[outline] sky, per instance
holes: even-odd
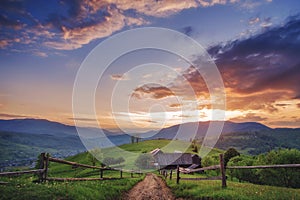
[[[144,1],[114,0],[92,1],[67,0],[65,1],[1,0],[0,8],[0,119],[27,118],[40,118],[73,125],[75,120],[86,126],[99,126],[106,129],[115,130],[145,131],[187,122],[212,120],[212,102],[205,82],[194,66],[171,53],[148,49],[132,52],[118,58],[105,72],[98,84],[95,94],[95,109],[96,117],[81,113],[75,117],[72,110],[72,98],[74,83],[81,64],[95,47],[111,37],[128,30],[146,27],[158,27],[171,29],[189,36],[204,47],[216,65],[223,79],[226,95],[226,120],[237,122],[256,121],[272,127],[300,127],[300,8],[300,1],[292,0],[202,0],[172,1],[168,0]],[[196,108],[190,104],[197,102]],[[120,48],[116,44],[115,49]]]

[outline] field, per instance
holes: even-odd
[[[166,180],[167,184],[171,189],[173,193],[177,198],[196,199],[211,199],[222,200],[220,199],[233,200],[237,199],[242,200],[259,200],[292,199],[300,199],[300,189],[295,189],[280,187],[256,185],[254,184],[244,182],[244,183],[235,182],[231,181],[227,181],[227,188],[221,188],[221,181],[189,181],[181,180],[177,186],[175,179],[172,180]],[[193,175],[180,175],[183,177],[188,177]]]
[[[129,173],[123,173],[123,178],[119,180],[120,172],[116,171],[104,171],[103,177],[108,178],[118,178],[114,180],[110,180],[77,182],[57,182],[35,183],[34,180],[38,180],[36,176],[26,175],[21,177],[7,178],[1,178],[0,182],[9,182],[5,185],[0,185],[0,199],[77,199],[120,199],[124,193],[134,186],[138,182],[145,178],[136,174],[131,179]],[[300,199],[300,189],[257,185],[244,182],[240,183],[236,181],[227,181],[228,186],[225,190],[221,188],[221,181],[187,181],[181,180],[177,186],[174,177],[173,180],[166,179],[166,183],[171,189],[173,193],[177,198],[192,199],[262,199]],[[55,163],[50,163],[49,170],[49,177],[99,177],[99,170],[78,168],[72,168],[72,166]],[[141,142],[137,144],[126,144],[119,147],[125,150],[135,152],[148,152],[156,148],[163,147],[170,142],[167,140],[155,140]],[[87,152],[67,158],[67,160],[91,165],[91,158]],[[181,174],[182,177],[205,176],[201,174],[187,175]],[[213,149],[209,154],[218,154],[223,151]],[[97,160],[95,165],[101,165]],[[191,152],[191,147],[187,152]],[[180,145],[180,140],[177,144]]]
[[[7,178],[1,178],[1,182],[8,182],[8,185],[0,185],[0,192],[1,194],[0,199],[117,199],[121,197],[123,193],[127,191],[131,188],[138,182],[142,180],[144,176],[134,175],[134,178],[130,178],[130,173],[123,173],[123,178],[119,180],[120,172],[116,171],[104,171],[104,178],[118,178],[115,180],[91,181],[65,182],[56,182],[36,183],[33,181],[37,180],[37,176],[26,175],[21,177]],[[49,170],[49,177],[80,177],[99,178],[99,171],[94,169],[72,168],[72,166],[55,163],[50,163]],[[67,160],[85,164],[91,164],[87,153],[83,153],[70,157]]]

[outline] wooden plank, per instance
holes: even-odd
[[[190,173],[202,171],[209,170],[213,170],[220,169],[220,165],[212,165],[214,166],[210,166],[196,169],[180,168],[180,171],[183,173]]]
[[[105,168],[96,166],[92,166],[84,164],[82,164],[74,162],[64,160],[55,158],[49,157],[49,161],[53,162],[62,163],[60,164],[65,164],[69,165],[82,167],[95,169],[110,170],[112,169],[109,168]]]
[[[0,176],[18,176],[26,174],[40,174],[44,172],[44,169],[40,169],[36,170],[29,170],[25,171],[9,172],[4,172],[0,173]]]
[[[182,177],[179,179],[184,180],[222,180],[222,177],[221,176],[218,176],[214,177],[205,177],[201,178],[203,177],[191,178],[182,178]]]
[[[143,174],[143,172],[134,170],[127,170],[119,168],[111,168],[108,170],[120,171],[130,173]]]
[[[250,166],[228,166],[225,168],[230,169],[260,169],[275,168],[300,168],[300,164],[281,164],[277,165],[266,165]]]
[[[48,177],[47,180],[50,181],[90,181],[105,180],[115,180],[119,178],[60,178],[52,177]]]

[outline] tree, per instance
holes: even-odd
[[[103,159],[103,163],[106,165],[112,165],[119,164],[126,161],[125,160],[123,157],[114,158],[112,157],[107,157]]]
[[[241,183],[241,181],[245,181],[255,183],[260,183],[259,180],[259,178],[256,173],[258,171],[255,169],[230,169],[229,168],[228,173],[232,179],[233,177],[237,178]],[[243,155],[241,156],[236,156],[229,160],[231,161],[228,162],[228,166],[251,166],[255,165],[255,161],[256,162],[255,158],[250,156]]]
[[[143,169],[150,169],[154,168],[153,161],[154,163],[154,159],[152,155],[147,153],[146,154],[142,154],[136,159],[135,164],[138,168]]]
[[[192,150],[193,152],[198,153],[198,146],[196,144]]]
[[[295,168],[281,168],[277,169],[265,169],[259,170],[257,174],[259,175],[260,181],[264,184],[280,186],[299,188],[300,186],[300,170]],[[300,151],[296,149],[278,149],[280,150],[275,150],[271,151],[265,155],[259,155],[257,159],[257,163],[260,165],[265,165],[288,164],[295,164],[300,163]]]
[[[240,156],[240,153],[234,148],[229,148],[224,154],[224,163],[226,167],[227,165],[227,164],[231,158],[238,156]]]
[[[114,158],[112,157],[106,157],[103,159],[103,163],[108,166],[114,164]]]
[[[191,145],[192,151],[196,153],[198,153],[198,147],[197,142],[194,138],[194,140],[192,140]]]
[[[261,184],[299,188],[300,186],[300,170],[295,168],[281,168],[273,169],[232,169],[228,170],[230,176],[238,178],[241,181],[247,181],[252,183]],[[296,149],[281,149],[277,150],[273,150],[266,154],[261,154],[254,157],[242,155],[242,156],[232,158],[228,163],[228,166],[242,166],[265,165],[292,164],[300,163],[300,151]]]
[[[103,153],[102,153],[100,148],[96,148],[91,150],[88,152],[88,158],[91,162],[93,166],[95,166],[97,161],[97,160],[101,160],[103,156]]]
[[[202,157],[201,164],[204,168],[205,167],[216,165],[218,165],[220,163],[219,160],[219,155],[217,154],[212,154],[214,155],[205,156],[203,159]],[[218,176],[220,174],[220,170],[216,169],[218,170],[206,170],[205,173],[206,174],[210,176]]]
[[[125,162],[125,159],[123,157],[120,157],[116,159],[116,163],[118,164],[122,164],[120,163]]]

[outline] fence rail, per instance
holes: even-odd
[[[300,164],[285,164],[271,165],[267,165],[247,166],[225,166],[224,163],[224,155],[220,153],[220,164],[201,168],[197,169],[182,168],[178,166],[176,175],[177,173],[176,181],[178,185],[180,180],[222,180],[222,187],[226,187],[227,186],[226,179],[226,169],[260,169],[279,168],[300,168]],[[202,178],[198,177],[194,178],[191,177],[187,178],[180,177],[180,173],[184,173],[187,174],[197,172],[201,172],[207,170],[215,170],[220,168],[221,176],[209,177]]]
[[[250,166],[227,166],[226,169],[260,169],[275,168],[299,168],[300,166],[300,164],[281,164],[277,165],[266,165]]]
[[[105,168],[96,166],[92,166],[84,164],[82,164],[74,162],[64,160],[56,158],[49,157],[48,159],[49,161],[63,164],[71,165],[75,167],[81,167],[95,169],[97,169],[106,170],[110,168]]]
[[[52,177],[48,177],[47,180],[50,181],[89,181],[104,180],[114,180],[118,178],[62,178]]]
[[[0,176],[18,176],[26,174],[40,174],[44,172],[46,170],[42,169],[37,169],[39,170],[30,170],[24,171],[8,172],[4,172],[0,173]]]
[[[222,180],[222,177],[220,176],[216,176],[214,177],[205,177],[201,178],[203,177],[191,178],[182,178],[181,176],[180,180]]]
[[[49,155],[45,153],[41,153],[40,158],[39,169],[35,170],[20,171],[14,172],[4,172],[0,173],[0,177],[3,176],[20,176],[26,174],[35,174],[39,175],[39,180],[40,182],[49,181],[85,181],[106,180],[113,180],[118,178],[104,178],[103,172],[107,170],[114,171],[119,171],[120,173],[120,178],[123,178],[123,172],[131,173],[131,177],[133,177],[133,174],[144,174],[140,171],[134,170],[126,170],[119,168],[115,168],[115,169],[107,167],[93,166],[70,161],[68,161],[56,158],[49,157]],[[70,165],[75,168],[79,167],[86,168],[95,169],[99,170],[100,177],[98,178],[68,178],[52,177],[48,177],[48,170],[49,162],[53,162],[63,164]]]

